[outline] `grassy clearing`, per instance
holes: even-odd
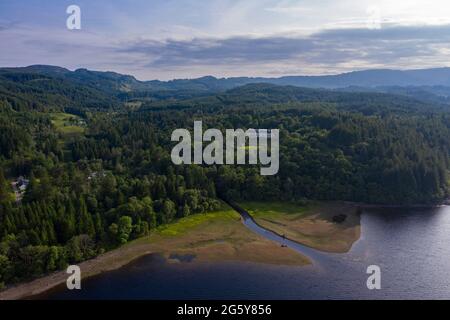
[[[59,112],[57,113],[53,113],[50,115],[52,123],[56,127],[57,131],[61,133],[65,136],[70,136],[79,135],[83,134],[85,130],[84,125],[84,121],[79,117],[75,115]]]
[[[198,214],[183,218],[173,223],[159,227],[157,232],[163,236],[175,236],[184,234],[188,232],[193,229],[193,228],[205,223],[217,222],[221,222],[226,223],[226,222],[239,220],[239,214],[229,208],[224,207],[217,211],[202,214]]]
[[[301,205],[293,203],[279,202],[244,202],[239,204],[248,211],[254,218],[257,223],[266,228],[298,242],[318,249],[323,251],[334,252],[345,252],[349,250],[351,246],[360,236],[360,219],[354,206],[338,202],[322,203],[309,203],[305,205]],[[340,223],[333,222],[333,217],[340,214],[344,214],[346,218],[344,222]]]
[[[298,204],[294,203],[284,202],[244,202],[242,204],[247,211],[255,218],[270,218],[272,217],[277,218],[281,215],[285,215],[285,218],[293,220],[298,219],[305,216],[309,212],[314,209],[318,207],[318,204],[310,203],[303,205]]]

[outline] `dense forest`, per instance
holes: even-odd
[[[320,200],[344,200],[374,203],[435,203],[447,198],[449,189],[450,106],[417,100],[405,96],[372,92],[347,92],[258,84],[250,84],[225,91],[196,89],[195,83],[179,90],[165,88],[158,84],[140,84],[131,78],[112,73],[92,73],[86,70],[71,73],[65,69],[37,67],[33,69],[0,69],[0,286],[32,278],[93,257],[138,237],[146,235],[159,226],[185,216],[214,210],[220,206],[219,197],[237,200],[262,200],[279,199],[287,201]],[[173,165],[170,158],[172,130],[179,128],[193,129],[194,120],[202,120],[205,128],[263,128],[280,130],[280,170],[276,176],[261,176],[258,167],[253,165]],[[19,176],[28,182],[23,190],[16,190]]]

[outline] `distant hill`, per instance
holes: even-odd
[[[432,86],[437,85],[446,86],[450,86],[450,68],[439,68],[435,69],[409,70],[402,71],[385,69],[358,71],[336,75],[320,76],[291,76],[272,79],[266,79],[272,83],[277,84],[291,85],[309,87],[336,88],[342,88],[352,86],[370,87],[387,86]]]
[[[125,75],[114,72],[104,72],[79,69],[72,71],[62,67],[42,65],[35,65],[27,67],[11,68],[0,68],[0,97],[6,98],[14,105],[25,105],[29,108],[37,109],[46,107],[107,108],[120,105],[124,102],[138,101],[142,103],[166,100],[184,100],[221,93],[251,84],[265,84],[320,89],[329,89],[319,94],[330,98],[330,90],[357,93],[367,92],[374,93],[385,93],[405,96],[428,103],[439,104],[450,104],[450,68],[445,68],[401,71],[397,70],[370,70],[323,76],[289,76],[277,78],[248,77],[218,78],[209,76],[193,79],[179,79],[168,81],[153,80],[149,81],[140,81],[130,75]],[[280,96],[291,94],[291,89],[278,93],[275,89],[271,89],[271,93]],[[301,95],[305,96],[311,95],[307,90],[302,90]],[[317,98],[317,92],[311,94]]]
[[[15,110],[28,109],[40,110],[49,109],[73,108],[78,109],[82,108],[101,109],[113,107],[119,105],[120,101],[116,96],[116,92],[115,83],[106,81],[102,79],[97,80],[63,68],[44,66],[34,66],[25,68],[6,68],[0,69],[0,100],[6,100]]]
[[[448,106],[438,103],[429,103],[407,96],[389,93],[356,91],[352,92],[325,89],[309,88],[290,86],[284,86],[261,83],[249,84],[231,89],[223,92],[202,97],[197,97],[170,102],[163,101],[145,104],[141,110],[159,110],[167,108],[177,109],[198,108],[202,108],[202,110],[218,110],[225,107],[254,108],[262,109],[266,106],[272,107],[278,104],[285,107],[291,103],[309,103],[332,106],[332,107],[342,111],[358,112],[367,115],[408,114],[412,112],[426,113],[431,112],[444,111],[448,110]]]
[[[129,75],[124,75],[113,72],[106,72],[92,71],[85,69],[78,69],[74,71],[59,67],[40,65],[34,65],[21,68],[0,68],[0,71],[11,71],[32,72],[72,79],[87,81],[97,86],[107,83],[112,87],[125,91],[132,89],[137,90],[151,89],[156,90],[224,90],[252,83],[268,83],[280,85],[288,85],[317,88],[342,88],[354,86],[364,87],[395,86],[450,86],[450,68],[442,68],[407,70],[400,70],[380,69],[357,71],[335,75],[315,76],[286,76],[277,78],[249,77],[216,78],[209,76],[193,79],[178,79],[167,81],[152,80],[148,81],[140,81]]]

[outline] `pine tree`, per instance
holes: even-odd
[[[86,204],[83,197],[81,197],[79,201],[79,207],[78,205],[79,214],[78,212],[79,217],[78,222],[78,233],[81,234],[86,234],[92,237],[95,237],[95,229],[93,220],[91,215],[88,213]]]
[[[10,202],[12,200],[11,193],[12,192],[11,187],[6,179],[2,168],[0,168],[0,203]]]

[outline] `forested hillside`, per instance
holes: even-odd
[[[219,206],[218,195],[236,200],[345,200],[374,203],[435,203],[447,197],[449,188],[450,114],[443,105],[422,102],[402,96],[379,93],[351,93],[260,84],[249,85],[222,92],[195,92],[174,90],[168,95],[161,94],[160,87],[153,91],[126,76],[79,71],[76,75],[60,69],[44,72],[38,68],[34,70],[2,69],[0,76],[0,285],[32,278],[89,258],[148,233],[161,224],[169,223],[176,218],[213,210]],[[203,166],[197,165],[175,166],[170,160],[171,134],[175,128],[192,129],[194,120],[202,120],[205,128],[255,128],[280,129],[280,170],[276,176],[261,176],[256,166],[243,165]],[[21,176],[30,181],[19,199],[12,184]]]

